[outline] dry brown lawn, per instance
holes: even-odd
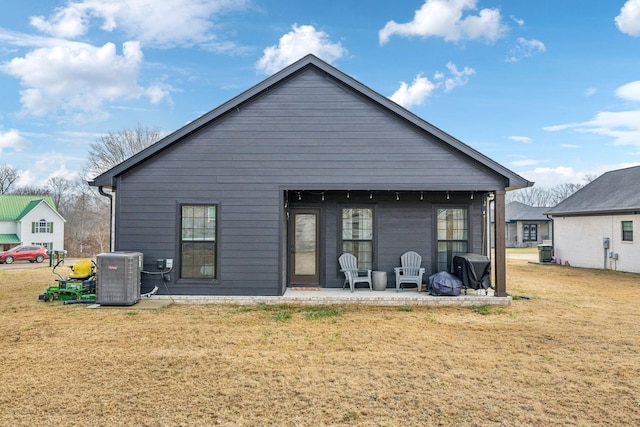
[[[303,426],[353,425],[366,426],[603,426],[640,425],[640,275],[532,264],[525,261],[508,260],[508,292],[532,298],[515,300],[510,307],[445,308],[335,306],[331,307],[202,305],[174,305],[158,310],[114,309],[91,310],[85,306],[38,302],[37,297],[54,279],[49,268],[0,272],[0,350],[2,370],[0,385],[0,426],[186,426],[197,425],[250,426],[260,425]]]

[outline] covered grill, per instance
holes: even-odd
[[[488,294],[488,289],[492,288],[490,278],[491,266],[490,259],[486,256],[477,254],[467,253],[458,255],[453,258],[453,273],[462,280],[465,295],[468,288],[476,290],[481,289],[485,289],[485,293]]]

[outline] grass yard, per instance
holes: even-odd
[[[2,357],[2,380],[0,384],[0,426],[337,426],[605,426],[640,425],[640,275],[534,264],[521,260],[507,260],[508,292],[517,296],[510,307],[462,308],[262,305],[252,306],[216,305],[173,305],[160,310],[112,309],[89,310],[86,306],[39,302],[36,297],[55,279],[48,267],[0,272],[0,353]]]

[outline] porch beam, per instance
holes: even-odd
[[[495,190],[494,212],[495,252],[495,296],[500,297],[507,297],[506,286],[506,258],[505,225],[505,190]]]

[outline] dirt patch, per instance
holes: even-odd
[[[48,425],[84,426],[271,425],[291,426],[342,425],[414,426],[419,425],[518,426],[640,425],[640,275],[553,266],[540,266],[519,260],[507,260],[507,290],[516,297],[511,306],[459,308],[353,306],[311,307],[292,305],[173,305],[155,310],[91,310],[84,306],[39,302],[36,297],[55,279],[48,268],[0,272],[0,352],[4,366],[0,388],[0,425],[25,426]]]

